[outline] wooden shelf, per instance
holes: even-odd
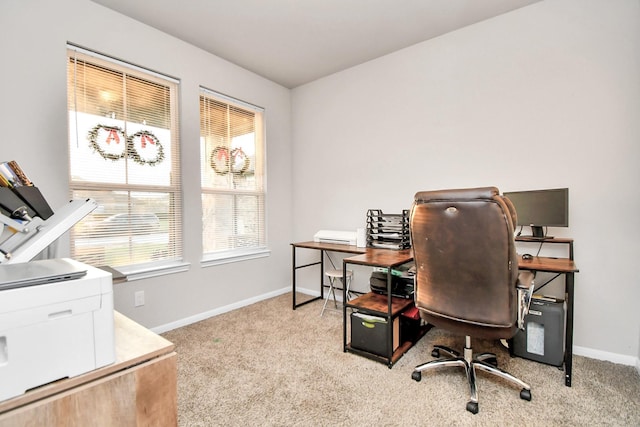
[[[376,312],[383,316],[388,316],[388,300],[387,296],[379,294],[373,292],[369,292],[352,300],[348,301],[347,306],[353,308],[366,309],[364,310]],[[404,298],[392,297],[392,309],[390,314],[393,319],[396,316],[413,304],[413,300]]]

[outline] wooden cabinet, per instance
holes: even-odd
[[[114,312],[115,330],[116,358],[115,363],[79,376],[62,380],[30,390],[23,395],[0,402],[0,427],[33,426],[86,426],[90,425],[107,426],[177,426],[177,357],[174,344],[120,314]]]

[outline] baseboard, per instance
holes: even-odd
[[[297,293],[300,293],[312,296],[319,296],[320,294],[321,293],[317,290],[312,290],[304,288],[297,287],[296,290]],[[289,290],[291,290],[290,287]]]
[[[317,290],[311,290],[304,288],[296,288],[296,292],[299,293],[311,296],[316,297],[320,296],[320,292]],[[342,290],[337,290],[336,293],[336,300],[342,302],[343,294]],[[326,299],[327,296],[327,291],[325,289],[324,295]],[[356,293],[358,292],[353,291]]]
[[[191,316],[166,324],[151,328],[152,331],[159,334],[188,325],[234,310],[268,299],[287,293],[291,292],[291,287],[286,287],[281,289],[254,297],[208,311]]]
[[[599,360],[603,360],[608,361],[619,364],[630,366],[635,366],[640,374],[640,359],[636,357],[632,356],[618,354],[584,347],[574,346],[573,349],[573,354],[576,355],[587,357]]]

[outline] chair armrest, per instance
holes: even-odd
[[[533,272],[526,270],[528,271],[519,271],[517,285],[518,288],[529,289],[533,283],[535,276]]]
[[[518,310],[517,325],[519,329],[524,330],[524,318],[528,313],[531,299],[534,289],[534,279],[535,275],[530,271],[519,271],[518,280],[516,285],[518,297]]]

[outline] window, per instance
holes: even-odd
[[[97,201],[98,208],[74,227],[71,234],[71,255],[74,259],[94,265],[108,265],[129,273],[151,270],[182,259],[181,210],[177,100],[178,81],[89,52],[69,45],[68,60],[69,164],[71,199],[91,198]]]
[[[203,218],[203,250],[205,260],[220,260],[258,256],[266,254],[265,215],[264,127],[262,109],[205,89],[201,87],[200,99],[201,171]]]

